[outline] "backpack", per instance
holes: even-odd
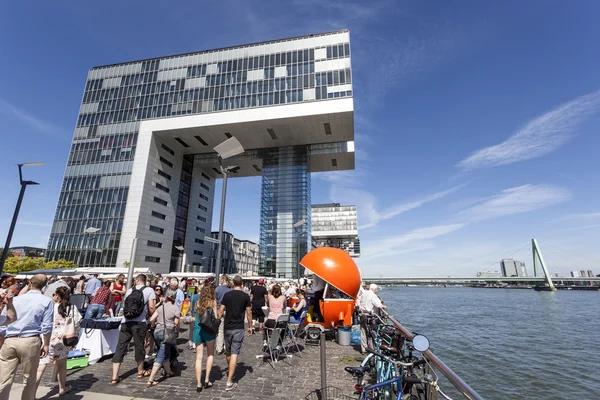
[[[124,311],[124,315],[126,319],[133,319],[139,317],[144,312],[146,303],[145,305],[143,290],[145,289],[145,286],[140,289],[132,288],[132,292],[125,298]]]

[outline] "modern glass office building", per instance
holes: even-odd
[[[360,257],[360,242],[358,234],[357,209],[356,205],[342,205],[339,203],[332,203],[328,204],[320,204],[312,205],[311,209],[312,227],[311,233],[313,242],[317,248],[324,246],[339,248],[347,252],[351,257]]]
[[[334,32],[91,68],[88,75],[46,255],[51,259],[66,258],[84,266],[120,266],[131,259],[134,239],[138,240],[133,262],[159,272],[176,270],[184,252],[188,271],[204,271],[209,248],[203,237],[211,233],[215,180],[220,178],[218,158],[213,148],[234,135],[247,151],[226,161],[240,167],[232,177],[262,176],[260,223],[260,273],[271,276],[294,277],[296,261],[308,250],[309,234],[299,234],[292,225],[302,219],[310,233],[310,179],[313,172],[354,169],[354,138],[352,78],[349,31]]]

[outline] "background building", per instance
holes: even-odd
[[[259,245],[251,241],[238,239],[228,232],[223,232],[223,241],[221,265],[221,272],[228,274],[240,274],[246,276],[257,276],[259,272]],[[207,261],[206,266],[201,272],[214,272],[216,267],[217,248],[217,244],[213,243],[209,243],[210,248],[209,257]],[[218,232],[211,232],[211,237],[218,240]]]
[[[184,257],[188,264],[199,268],[210,250],[203,238],[211,232],[215,182],[220,176],[219,159],[213,148],[231,137],[237,138],[246,150],[243,154],[226,160],[226,165],[239,167],[230,177],[262,176],[260,220],[260,274],[294,278],[298,258],[308,251],[311,240],[311,174],[315,172],[354,169],[354,116],[349,31],[333,32],[97,67],[89,71],[48,246],[48,259],[64,258],[87,266],[93,253],[96,266],[112,267],[130,260],[134,239],[139,239],[133,262],[163,273],[176,269]],[[295,236],[293,224],[303,220],[308,234]],[[87,228],[96,228],[98,232],[85,234]]]
[[[587,272],[587,276],[590,277],[594,277],[592,270],[588,270]]]
[[[579,277],[580,275],[579,276],[579,271],[573,270],[574,271],[570,271],[570,276],[573,277]]]
[[[504,277],[526,277],[528,276],[526,268],[526,264],[523,262],[511,259],[503,259],[500,263],[502,275]]]
[[[338,203],[333,203],[329,204],[319,204],[311,206],[312,232],[312,239],[316,247],[328,246],[342,249],[347,252],[353,257],[360,257],[360,241],[358,236],[357,211],[355,205],[347,205],[343,206]]]
[[[18,247],[12,247],[8,250],[12,251],[14,256],[22,258],[27,257],[44,257],[46,249],[42,248],[25,246]]]

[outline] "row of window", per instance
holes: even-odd
[[[201,198],[205,200],[205,201],[209,201],[209,197],[201,193],[199,195],[200,199]]]
[[[160,204],[164,206],[167,206],[168,204],[168,202],[158,197],[154,196],[154,202]]]
[[[60,205],[57,210],[56,219],[61,220],[90,219],[95,218],[99,219],[117,217],[123,217],[125,213],[125,202],[121,202],[117,203],[101,203],[77,205]]]
[[[161,162],[168,166],[172,168],[173,167],[173,163],[168,160],[162,156],[159,157],[159,158]]]
[[[163,171],[159,169],[157,172],[158,174],[159,175],[169,180],[171,180],[171,175],[170,175]]]
[[[147,246],[149,247],[162,248],[162,243],[150,240],[147,241]]]
[[[166,192],[164,193],[169,193],[170,191],[171,190],[167,187],[161,184],[155,182],[155,187],[160,190]]]

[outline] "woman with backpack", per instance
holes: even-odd
[[[42,376],[46,368],[49,363],[54,363],[56,367],[59,387],[59,395],[61,396],[71,391],[71,387],[66,385],[66,377],[67,371],[66,367],[68,355],[71,348],[64,343],[63,339],[68,319],[72,319],[73,323],[77,329],[82,318],[77,308],[71,305],[70,300],[70,289],[66,286],[61,286],[56,289],[53,296],[55,302],[54,309],[54,318],[53,327],[48,354],[45,358],[40,360],[40,364],[37,371],[37,385],[39,386]]]
[[[196,305],[196,318],[194,326],[193,341],[196,346],[196,359],[195,368],[197,383],[197,392],[201,392],[204,389],[208,389],[214,385],[210,380],[210,374],[213,364],[216,333],[209,332],[200,326],[200,321],[203,315],[207,312],[212,313],[212,318],[216,318],[217,314],[217,303],[215,295],[215,287],[211,284],[204,284],[201,289],[199,299]],[[203,352],[205,345],[207,350],[206,372],[203,384],[201,379],[202,371]]]
[[[169,378],[173,376],[170,366],[170,360],[171,346],[174,345],[179,332],[180,314],[179,308],[174,305],[175,297],[171,295],[167,295],[163,304],[158,307],[150,319],[150,324],[155,325],[154,334],[154,339],[159,349],[154,362],[153,367],[147,385],[150,388],[158,384],[155,378],[161,366],[165,369],[165,377]]]

